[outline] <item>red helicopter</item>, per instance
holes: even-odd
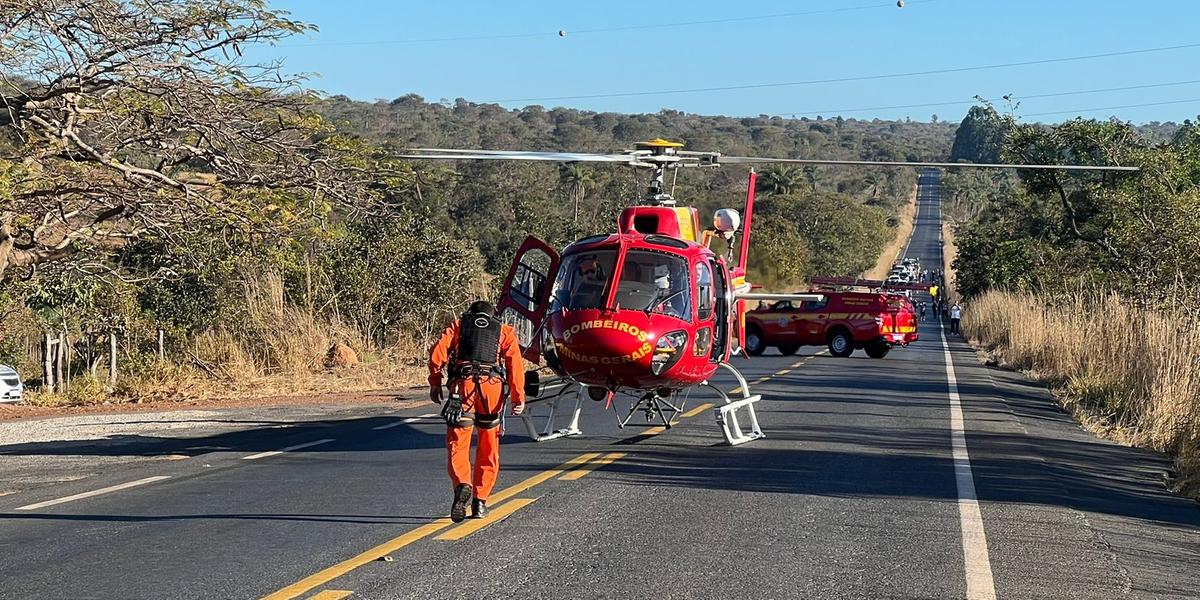
[[[742,351],[746,300],[822,300],[821,293],[779,294],[754,293],[746,277],[757,174],[751,169],[744,211],[718,209],[711,229],[702,229],[696,208],[679,206],[664,186],[666,171],[682,168],[714,168],[724,164],[800,163],[805,164],[935,167],[1064,168],[1050,165],[988,165],[942,163],[847,161],[724,156],[716,152],[685,151],[682,144],[657,138],[620,154],[444,149],[414,149],[398,157],[447,160],[509,160],[618,163],[651,170],[647,195],[621,212],[616,233],[583,237],[559,252],[535,237],[528,237],[518,251],[506,277],[498,307],[504,320],[516,328],[527,359],[537,364],[543,360],[565,385],[552,396],[544,430],[538,431],[530,414],[524,417],[530,436],[539,441],[581,434],[578,423],[583,396],[612,403],[615,392],[635,398],[618,424],[623,428],[639,410],[668,429],[684,409],[685,391],[696,386],[708,387],[724,400],[713,412],[730,446],[764,437],[753,406],[760,398],[729,359]],[[554,429],[560,400],[570,389],[576,392],[573,412],[566,428]],[[730,372],[739,384],[737,400],[709,382],[721,368]],[[544,391],[535,371],[527,375],[532,399]],[[714,238],[722,239],[727,250],[720,254],[710,247]],[[1084,167],[1103,170],[1133,170],[1129,167]],[[746,415],[748,431],[743,431],[738,413]]]

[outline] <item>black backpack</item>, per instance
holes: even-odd
[[[489,371],[498,365],[499,359],[501,328],[501,321],[494,316],[483,313],[465,313],[460,320],[459,342],[455,358],[456,362],[462,365],[469,364],[474,371]]]
[[[494,316],[483,313],[465,313],[460,320],[459,342],[455,354],[451,371],[451,376],[456,379],[473,379],[478,390],[481,378],[495,374],[503,375],[503,370],[499,363],[499,350],[501,330],[501,321]],[[463,398],[453,395],[443,408],[442,416],[451,427],[468,427],[475,425],[483,429],[490,429],[500,425],[500,414],[469,413],[462,410]],[[503,382],[502,398],[506,399],[508,395],[507,381]]]

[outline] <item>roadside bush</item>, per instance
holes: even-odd
[[[71,380],[66,393],[68,403],[72,405],[80,405],[97,404],[101,403],[106,399],[107,393],[105,386],[99,379],[89,374],[78,378]]]

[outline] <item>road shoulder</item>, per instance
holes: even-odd
[[[1047,389],[1019,373],[982,364],[973,348],[956,335],[949,338],[967,422],[967,437],[994,568],[998,597],[1064,597],[1089,598],[1136,597],[1200,597],[1200,583],[1193,577],[1200,565],[1200,504],[1169,492],[1165,477],[1171,466],[1169,458],[1147,450],[1123,446],[1088,433],[1060,406]],[[1030,547],[1038,548],[1037,557],[1030,556]]]

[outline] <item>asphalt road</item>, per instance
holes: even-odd
[[[1013,598],[1200,598],[1200,504],[1170,495],[1162,480],[1170,464],[1159,456],[1099,440],[1078,428],[1041,388],[1019,375],[982,366],[970,348],[930,319],[921,324],[921,342],[874,361],[860,351],[848,359],[833,358],[812,347],[790,358],[771,354],[737,363],[764,397],[758,413],[767,437],[735,448],[725,446],[709,410],[701,409],[667,432],[644,424],[619,431],[599,404],[586,403],[582,437],[533,444],[510,423],[493,511],[508,516],[454,527],[444,517],[450,500],[440,425],[420,409],[229,432],[205,438],[129,440],[127,445],[0,444],[0,457],[37,454],[169,454],[188,458],[134,463],[95,477],[0,497],[0,598],[316,598]],[[916,226],[907,253],[930,267],[939,260],[937,177],[922,177]],[[688,409],[717,399],[699,391],[689,399]],[[127,484],[103,494],[43,504]],[[737,385],[725,376],[717,381],[725,390]]]

